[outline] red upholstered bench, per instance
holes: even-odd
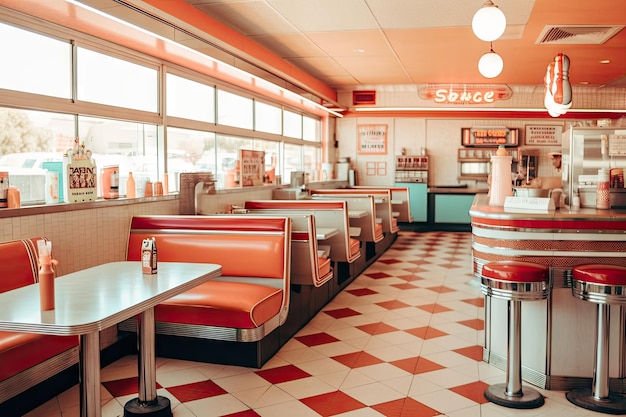
[[[156,333],[178,336],[238,342],[253,342],[261,340],[285,321],[289,310],[290,263],[291,255],[291,219],[287,217],[254,217],[232,215],[228,216],[134,216],[131,221],[127,252],[127,260],[140,260],[141,243],[145,238],[156,237],[159,262],[169,261],[214,263],[222,265],[222,276],[175,297],[155,307]],[[123,330],[135,330],[135,321],[125,321],[118,326]]]
[[[77,363],[78,363],[78,338],[73,336],[56,336],[0,331],[0,404]],[[0,292],[5,292],[25,286],[34,284],[38,282],[38,264],[37,241],[45,238],[31,238],[0,243]]]

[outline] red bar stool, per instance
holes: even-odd
[[[609,347],[610,325],[610,304],[618,304],[621,312],[623,306],[626,302],[626,267],[612,265],[592,264],[574,267],[572,271],[572,295],[582,300],[597,303],[596,324],[596,339],[594,373],[591,389],[587,388],[576,389],[568,392],[565,397],[574,404],[587,409],[608,414],[626,414],[626,398],[620,395],[609,392]]]
[[[526,387],[522,389],[521,366],[521,302],[547,299],[549,292],[549,267],[528,262],[512,261],[500,261],[485,264],[482,269],[481,280],[481,290],[485,296],[507,300],[508,314],[506,383],[495,384],[488,386],[484,393],[485,398],[494,403],[506,407],[520,409],[528,409],[540,407],[544,404],[544,397],[536,390]]]

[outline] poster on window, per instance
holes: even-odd
[[[366,125],[357,125],[358,133],[358,153],[364,155],[383,155],[387,154],[387,124],[366,124]]]
[[[242,187],[249,186],[256,186],[263,185],[263,181],[265,170],[265,151],[260,151],[248,150],[240,149],[240,169],[241,171],[240,176],[241,180],[240,183]]]

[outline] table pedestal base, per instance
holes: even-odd
[[[618,394],[610,393],[607,398],[598,399],[594,397],[590,389],[581,388],[567,392],[565,397],[572,403],[586,409],[602,413],[617,415],[621,415],[626,414],[626,398]]]
[[[138,398],[128,401],[124,406],[124,417],[144,416],[157,417],[173,417],[170,401],[168,398],[161,396],[156,396],[156,403],[148,405],[142,405]]]

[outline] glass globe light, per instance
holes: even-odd
[[[483,6],[474,14],[472,21],[472,29],[475,35],[481,40],[489,42],[496,40],[503,34],[506,27],[506,18],[504,14],[491,0],[487,0]]]
[[[480,59],[478,63],[478,68],[480,73],[486,78],[495,78],[502,72],[503,68],[503,60],[498,54],[491,50],[491,51],[483,55]]]

